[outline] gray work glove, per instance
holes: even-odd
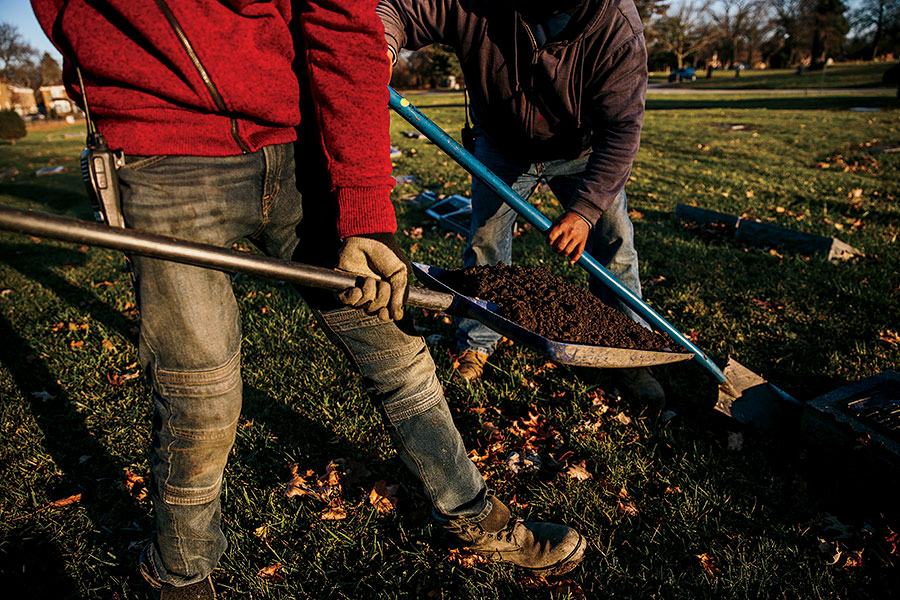
[[[359,275],[365,278],[355,287],[349,288],[338,294],[339,300],[344,304],[362,309],[369,314],[376,314],[383,320],[400,320],[404,313],[404,305],[408,292],[408,264],[401,250],[397,244],[393,234],[382,233],[353,236],[345,238],[339,250],[337,268],[348,273]]]

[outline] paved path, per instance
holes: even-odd
[[[895,93],[897,89],[888,87],[880,88],[827,88],[820,90],[816,87],[793,89],[768,89],[748,88],[728,89],[694,88],[686,84],[648,83],[648,92],[671,94],[736,94],[809,95],[831,95],[854,94]]]

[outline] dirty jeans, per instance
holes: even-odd
[[[141,559],[141,570],[151,583],[181,586],[203,580],[214,568],[228,545],[220,525],[220,497],[224,468],[235,437],[242,396],[239,314],[229,275],[222,272],[137,256],[132,258],[141,319],[139,356],[152,387],[153,404],[150,488],[157,528]],[[272,145],[251,154],[228,157],[129,157],[120,174],[123,191],[123,210],[128,227],[228,248],[241,237],[249,237],[268,255],[290,259],[298,244],[297,226],[302,217],[301,198],[296,185],[292,145]],[[452,419],[430,355],[421,337],[407,334],[400,326],[336,304],[337,308],[313,311],[329,337],[350,358],[375,404],[379,407],[404,462],[422,481],[437,513],[476,519],[487,510],[484,481],[466,453]]]
[[[526,201],[543,178],[564,207],[569,203],[580,182],[586,168],[588,157],[537,163],[515,160],[503,155],[485,136],[476,133],[474,155]],[[472,179],[472,218],[468,244],[463,255],[463,266],[467,268],[481,265],[512,264],[512,250],[513,228],[517,213],[476,176]],[[585,249],[634,293],[641,297],[637,253],[634,247],[633,227],[628,214],[624,189],[619,192],[611,206],[592,229]],[[460,350],[472,350],[490,355],[501,337],[485,325],[472,319],[458,319],[457,342]],[[647,327],[646,322],[626,306],[597,279],[591,276],[588,289],[607,304],[625,312],[633,320]]]

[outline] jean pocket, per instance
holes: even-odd
[[[137,171],[151,167],[161,162],[169,156],[167,155],[154,155],[150,156],[130,155],[125,155],[125,165],[121,168],[129,169]]]

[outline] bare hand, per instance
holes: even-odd
[[[578,261],[585,249],[590,231],[590,225],[578,214],[571,212],[566,212],[548,231],[548,242],[555,252],[567,257],[572,264]]]

